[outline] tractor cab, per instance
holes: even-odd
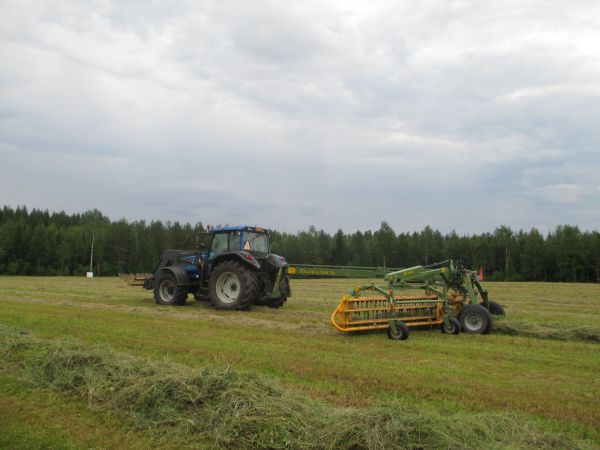
[[[251,254],[255,259],[263,259],[270,253],[269,248],[269,241],[268,230],[257,227],[249,227],[242,226],[238,227],[228,227],[212,228],[209,233],[212,237],[208,250],[207,260],[212,260],[222,253],[227,252],[243,252]]]

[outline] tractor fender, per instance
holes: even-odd
[[[222,253],[213,260],[211,270],[219,264],[226,260],[235,260],[240,262],[244,265],[254,270],[259,270],[261,266],[257,259],[253,257],[250,253],[241,251],[237,252],[230,252]]]
[[[278,255],[274,254],[268,254],[266,258],[267,261],[276,268],[287,267],[288,265],[284,258]]]
[[[167,266],[169,267],[164,267],[160,269],[156,272],[155,277],[156,278],[160,277],[161,274],[168,273],[172,273],[176,278],[178,286],[190,286],[190,279],[187,273],[185,272],[184,267],[176,266]]]

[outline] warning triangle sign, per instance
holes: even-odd
[[[251,251],[251,245],[249,241],[247,240],[244,245],[243,250],[246,251]]]

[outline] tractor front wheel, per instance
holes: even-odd
[[[168,272],[159,275],[155,280],[154,287],[154,294],[155,302],[160,305],[171,305],[180,306],[186,303],[188,293],[187,289],[178,285],[176,277],[172,273]]]
[[[464,307],[459,314],[459,320],[462,330],[467,333],[476,334],[487,334],[490,330],[492,321],[491,316],[488,310],[482,306],[477,304],[471,304]]]
[[[230,260],[220,264],[212,271],[209,281],[209,294],[210,300],[213,306],[218,309],[229,310],[236,310],[247,309],[252,303],[256,295],[257,288],[255,279],[249,269],[241,265],[239,262]]]

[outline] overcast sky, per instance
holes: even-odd
[[[586,230],[600,227],[600,1],[294,1],[12,1],[0,0],[0,204],[74,213],[97,207],[112,219],[159,219],[172,221],[260,225],[292,233],[312,225],[330,232],[377,229],[384,219],[398,232],[420,230],[427,224],[444,232],[479,233],[506,224],[516,229],[536,227],[545,232],[560,224],[575,224]]]

